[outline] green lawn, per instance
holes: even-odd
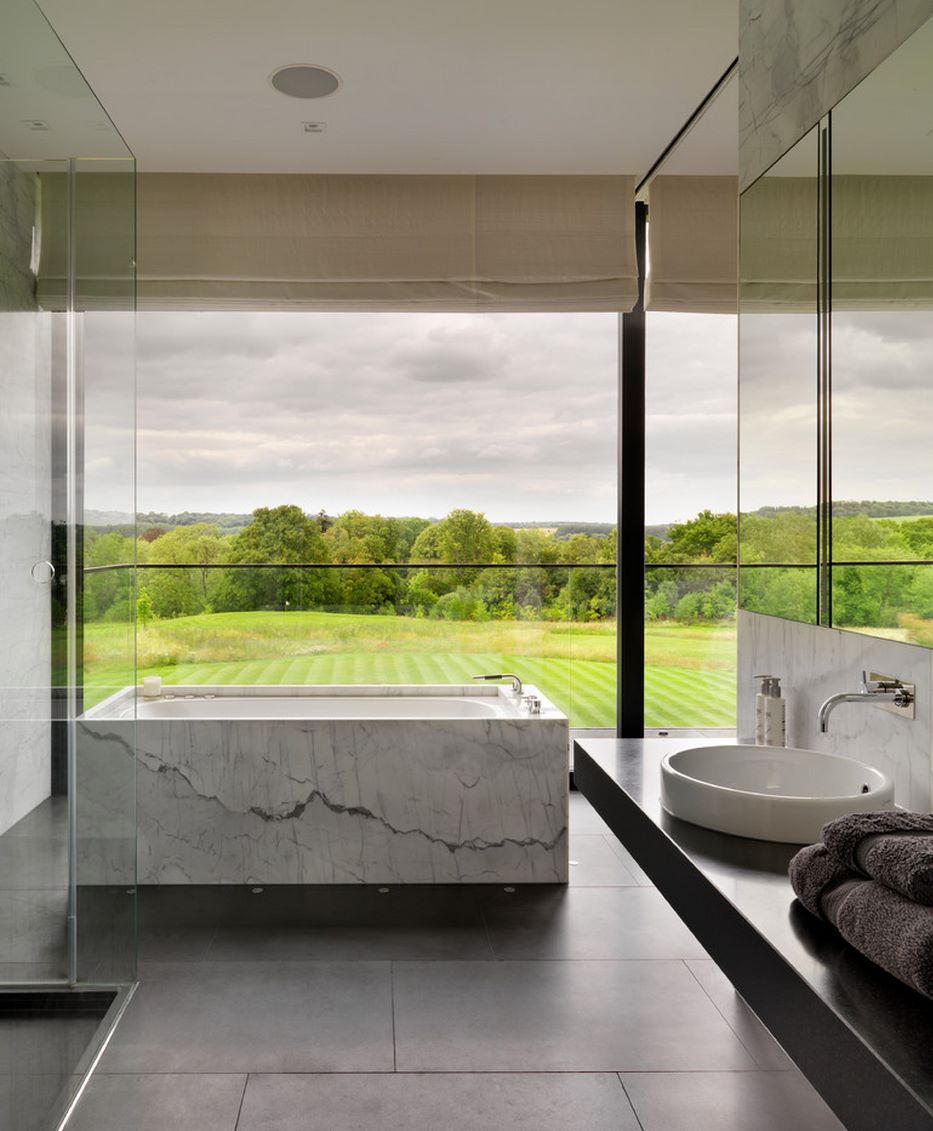
[[[607,727],[615,724],[615,625],[610,623],[577,624],[521,621],[455,622],[401,617],[303,612],[212,613],[153,623],[138,630],[139,677],[156,673],[172,684],[276,684],[461,683],[480,672],[513,671],[537,686],[569,715],[575,727]],[[735,676],[735,631],[733,625],[687,625],[665,622],[647,626],[646,639],[646,725],[650,727],[734,726]],[[86,684],[94,690],[87,701],[96,701],[132,680],[132,638],[124,624],[92,624],[85,627]]]

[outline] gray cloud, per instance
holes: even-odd
[[[442,515],[457,505],[484,510],[493,520],[615,520],[616,510],[617,321],[614,315],[574,314],[557,315],[142,313],[137,316],[138,438],[138,504],[140,510],[245,510],[286,501],[335,513],[352,507],[392,514]],[[649,314],[648,322],[648,521],[685,519],[703,507],[733,509],[735,497],[735,320],[727,317]],[[126,322],[115,316],[87,315],[89,414],[87,506],[121,508],[132,488],[132,359],[126,348]],[[761,360],[773,359],[773,349],[761,348]]]

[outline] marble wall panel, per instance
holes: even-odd
[[[50,795],[50,588],[35,582],[30,571],[34,563],[50,557],[51,430],[50,425],[50,316],[35,310],[34,279],[29,272],[34,208],[34,179],[7,162],[0,162],[0,324],[0,586],[0,835]]]
[[[741,0],[739,34],[739,110],[740,190],[744,190],[843,97],[933,14],[933,0]]]
[[[754,735],[756,674],[766,672],[781,676],[787,704],[787,745],[842,754],[877,766],[894,776],[897,804],[924,811],[933,810],[933,653],[929,649],[847,631],[809,625],[740,610],[738,628],[738,735],[747,741]],[[819,732],[818,712],[823,700],[838,692],[859,690],[863,669],[916,683],[916,718],[911,721],[869,704],[842,704],[833,710],[826,735]]]

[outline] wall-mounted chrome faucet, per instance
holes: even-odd
[[[824,701],[819,710],[820,733],[827,733],[830,713],[841,703],[866,703],[874,705],[911,719],[915,718],[915,684],[907,683],[893,677],[862,671],[862,687],[860,691],[851,693],[839,693],[831,696]]]
[[[475,675],[471,678],[475,680],[488,681],[509,679],[511,681],[513,692],[518,696],[522,696],[523,687],[521,679],[517,675],[509,673],[500,673],[498,674]]]

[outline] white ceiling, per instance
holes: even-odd
[[[98,102],[41,13],[33,4],[20,1],[3,6],[0,19],[0,156],[37,164],[71,157],[126,158],[127,150]]]
[[[737,0],[413,0],[81,0],[39,0],[43,10],[145,170],[182,171],[461,173],[644,173],[733,59],[737,48]],[[267,77],[276,67],[293,63],[319,63],[338,72],[343,86],[329,98],[313,101],[292,100],[272,90]],[[717,149],[732,165],[710,170],[710,151],[700,146],[696,158],[703,168],[677,167],[679,172],[734,171],[736,126],[733,118]],[[302,121],[326,121],[325,134],[305,135]]]
[[[738,77],[733,76],[658,171],[666,175],[738,175]]]

